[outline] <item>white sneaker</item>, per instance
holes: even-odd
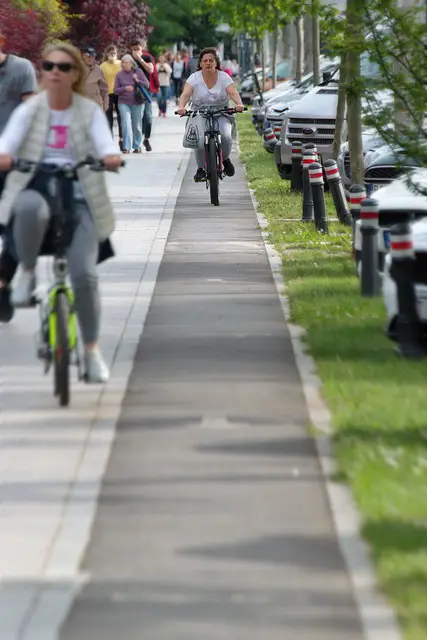
[[[86,381],[89,383],[104,383],[108,381],[109,377],[109,369],[102,357],[101,353],[97,350],[92,350],[90,351],[86,351],[85,355],[86,375]]]
[[[12,306],[19,307],[28,307],[32,305],[33,293],[36,287],[36,275],[32,272],[21,269],[16,282],[13,287],[11,298]]]

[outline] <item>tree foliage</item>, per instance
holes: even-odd
[[[109,44],[114,43],[122,51],[126,51],[132,39],[144,37],[147,32],[146,26],[148,9],[146,5],[136,0],[96,0],[76,0],[73,4],[73,11],[76,15],[72,18],[70,36],[71,40],[80,46],[93,46],[99,51],[103,51]]]
[[[184,42],[187,46],[191,44],[200,49],[209,46],[215,46],[220,38],[218,31],[219,21],[208,5],[195,3],[191,0],[149,0],[149,9],[148,24],[152,30],[150,36],[150,47],[155,48],[163,48],[178,42]]]
[[[47,36],[47,29],[45,23],[38,13],[32,9],[20,9],[13,5],[10,0],[0,0],[0,23],[6,42],[5,47],[5,51],[22,56],[34,61],[36,60]]]
[[[69,26],[69,22],[68,9],[61,0],[12,0],[15,7],[22,10],[29,10],[38,16],[39,21],[43,23],[48,34],[53,37],[59,37],[67,33]]]

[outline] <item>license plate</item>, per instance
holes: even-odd
[[[383,230],[383,236],[385,249],[388,251],[390,250],[390,231],[388,230]]]

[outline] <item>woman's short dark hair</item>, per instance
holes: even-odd
[[[215,48],[211,47],[207,47],[209,48],[205,48],[200,52],[198,62],[197,70],[201,70],[201,62],[204,56],[209,54],[213,56],[215,60],[217,69],[221,71],[221,61],[218,52]]]

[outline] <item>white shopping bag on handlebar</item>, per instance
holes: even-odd
[[[183,141],[183,147],[191,149],[203,149],[204,147],[205,117],[199,113],[189,116],[187,119]]]

